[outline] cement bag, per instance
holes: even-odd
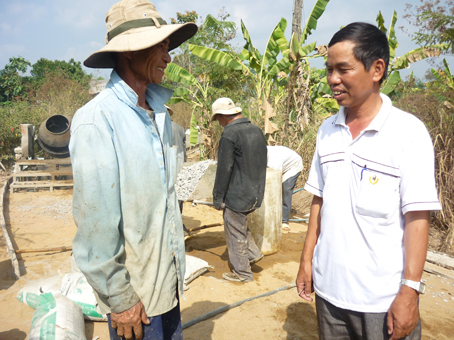
[[[205,261],[201,259],[188,255],[186,255],[186,270],[184,280],[184,284],[188,284],[199,276],[206,272],[211,266]]]
[[[70,274],[66,274],[61,281],[61,286],[58,292],[78,304],[81,308],[86,319],[97,321],[107,321],[107,316],[99,313],[99,309],[97,309],[98,304],[92,288],[82,273],[72,273]]]
[[[39,296],[44,293],[57,292],[61,285],[61,276],[57,275],[44,279],[30,282],[19,291],[17,295],[17,299],[21,302],[26,304],[35,309],[36,309],[39,303]]]
[[[46,293],[39,296],[39,304],[33,315],[28,340],[87,340],[85,334],[85,329],[83,316],[81,308],[75,303],[59,293]]]

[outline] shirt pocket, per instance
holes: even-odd
[[[400,201],[399,185],[400,183],[399,169],[390,165],[385,164],[362,158],[356,155],[352,156],[353,167],[356,167],[359,178],[359,182],[356,204],[356,210],[359,214],[372,217],[388,219],[393,215],[399,205]]]

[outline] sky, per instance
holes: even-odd
[[[81,62],[91,54],[105,45],[105,14],[117,0],[0,0],[0,69],[3,69],[11,57],[21,56],[33,64],[40,58],[68,61],[72,58]],[[176,12],[195,11],[204,18],[208,13],[217,16],[222,7],[231,15],[229,19],[237,24],[237,36],[232,44],[240,49],[244,44],[240,23],[242,19],[249,32],[254,46],[262,53],[273,29],[283,16],[288,22],[286,37],[290,38],[293,4],[293,0],[231,0],[227,2],[216,0],[188,0],[158,1],[154,0],[154,4],[163,18],[169,22],[171,17],[176,17]],[[405,26],[414,32],[414,27],[410,26],[404,16],[407,3],[419,3],[419,0],[331,0],[322,16],[318,21],[317,29],[308,37],[306,43],[317,41],[317,45],[327,44],[334,33],[342,27],[352,22],[361,21],[376,24],[376,16],[380,10],[385,20],[385,27],[389,28],[393,10],[397,12],[398,18],[396,26],[396,33],[399,45],[396,51],[397,57],[419,47],[398,27]],[[421,61],[412,65],[410,70],[405,70],[401,73],[403,77],[408,76],[412,70],[417,77],[422,78],[427,70],[432,67],[427,61]],[[302,26],[304,26],[317,0],[304,0]],[[85,69],[96,76],[108,77],[111,71]],[[311,63],[311,66],[323,68],[323,59]],[[454,68],[454,58],[449,56],[448,61]]]

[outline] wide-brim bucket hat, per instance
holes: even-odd
[[[107,30],[106,41],[107,45],[91,55],[84,61],[84,66],[92,68],[114,68],[115,64],[111,52],[120,52],[137,51],[145,49],[155,45],[168,38],[170,39],[169,51],[174,49],[196,34],[198,28],[195,23],[175,24],[167,24],[150,1],[146,0],[122,0],[112,6],[106,15],[106,24]]]
[[[230,115],[237,114],[242,112],[241,108],[236,106],[233,101],[229,98],[227,98],[223,97],[218,99],[213,103],[212,108],[212,112],[211,121],[214,121],[217,114],[226,115]]]

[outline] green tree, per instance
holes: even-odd
[[[73,80],[80,82],[85,82],[92,78],[91,76],[86,74],[82,67],[81,63],[75,61],[72,57],[69,62],[57,60],[52,61],[44,58],[40,58],[36,63],[32,65],[32,68],[30,72],[37,82],[40,83],[43,81],[47,73],[62,72],[69,76]]]
[[[27,67],[31,65],[30,62],[19,56],[20,57],[11,57],[8,64],[6,64],[4,69],[0,71],[0,101],[9,101],[14,97],[18,97],[24,95],[25,91],[23,79],[23,75],[26,71]]]
[[[407,14],[404,16],[411,25],[415,26],[418,30],[414,35],[413,39],[420,45],[426,46],[436,44],[448,44],[453,55],[454,51],[454,47],[453,43],[454,39],[454,0],[447,0],[443,3],[439,0],[423,0],[419,6],[407,4]]]

